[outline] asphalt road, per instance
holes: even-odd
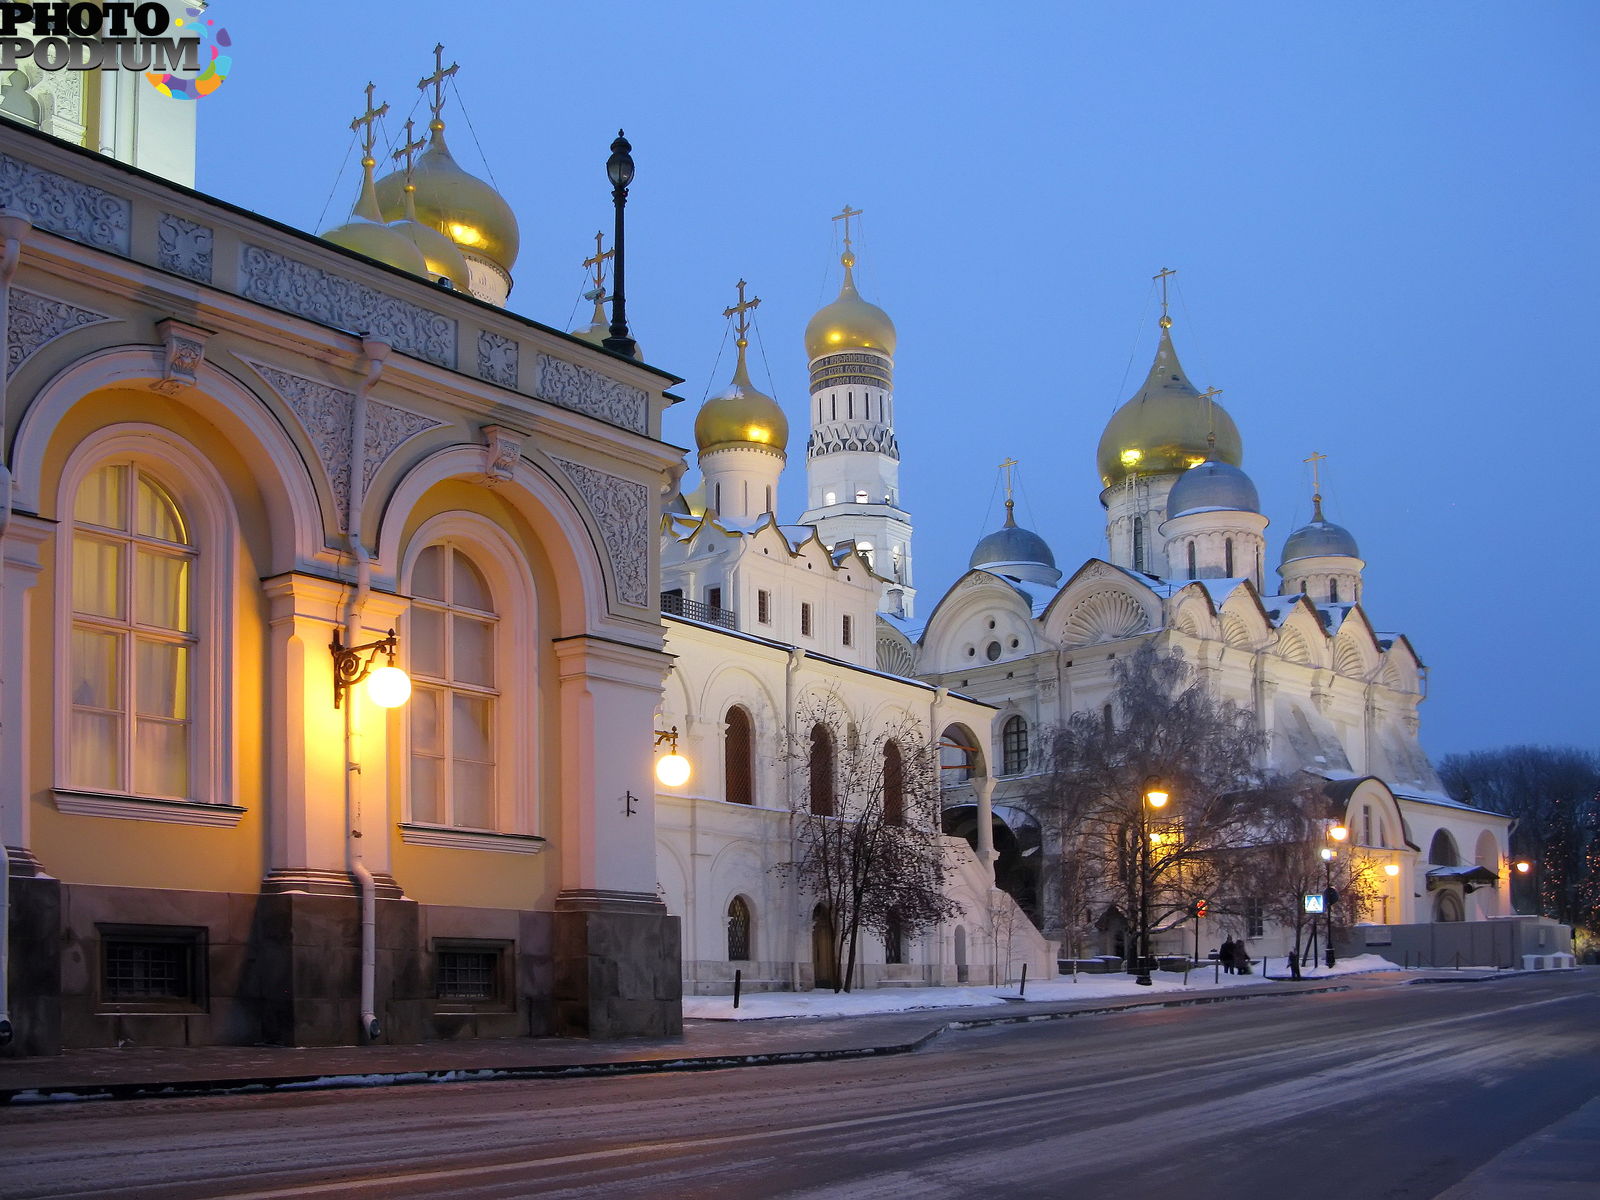
[[[1366,987],[1342,993],[1237,1002],[950,1034],[924,1053],[900,1058],[628,1078],[458,1085],[0,1110],[0,1195],[10,1200],[47,1196],[188,1197],[422,1196],[671,1197],[1069,1197],[1080,1200],[1153,1193],[1195,1200],[1433,1197],[1600,1095],[1600,972],[1511,977],[1482,983]],[[1570,1169],[1596,1168],[1593,1194],[1600,1195],[1600,1146]]]

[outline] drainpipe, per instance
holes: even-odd
[[[19,261],[22,240],[31,229],[31,224],[25,217],[3,212],[0,216],[0,237],[4,240],[0,253],[0,348],[9,343],[9,299],[11,286]],[[9,983],[10,857],[0,832],[0,1048],[13,1041],[14,1032],[9,1010]],[[0,363],[0,593],[3,593],[3,544],[12,514],[12,476],[8,466],[9,435],[7,409],[5,364]],[[0,602],[0,620],[4,615],[4,605]]]
[[[792,646],[788,652],[785,676],[784,740],[790,748],[794,747],[795,731],[794,725],[797,677],[806,657],[806,650]],[[810,936],[810,919],[803,909],[799,915],[799,927],[795,935],[796,950],[791,956],[790,970],[791,976],[790,991],[799,991],[801,958],[808,947]],[[795,809],[793,801],[794,779],[794,761],[791,755],[784,769],[784,786],[785,806],[789,813],[792,833]]]
[[[364,861],[360,776],[361,772],[359,703],[352,693],[344,705],[346,759],[345,782],[347,868],[358,886],[361,917],[361,952],[360,1001],[362,1034],[370,1044],[382,1034],[375,1010],[376,938],[375,879]],[[362,612],[371,588],[371,560],[362,538],[361,517],[364,502],[366,400],[381,373],[390,348],[389,344],[362,335],[361,360],[367,370],[354,396],[351,417],[349,500],[346,523],[349,552],[356,565],[356,584],[345,613],[345,644],[359,644]]]

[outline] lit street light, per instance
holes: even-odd
[[[1141,986],[1151,986],[1150,969],[1150,940],[1149,895],[1151,887],[1150,866],[1150,850],[1152,835],[1148,827],[1148,810],[1161,810],[1168,802],[1170,795],[1162,781],[1153,775],[1146,779],[1144,793],[1139,807],[1140,861],[1139,923],[1135,952],[1138,956],[1138,971],[1135,982]]]

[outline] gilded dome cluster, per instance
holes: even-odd
[[[896,331],[893,323],[884,310],[860,297],[853,280],[854,254],[847,249],[841,259],[845,273],[839,297],[816,312],[807,325],[804,339],[808,359],[814,360],[828,354],[857,349],[874,350],[892,358],[896,345]]]
[[[413,172],[415,220],[444,234],[460,252],[482,258],[509,274],[519,254],[520,236],[517,220],[505,199],[488,183],[465,171],[452,156],[444,138],[444,123],[436,118],[430,124],[431,135],[427,149],[417,160]],[[404,172],[396,171],[376,182],[377,200],[386,221],[403,220],[406,215]]]
[[[1164,321],[1158,351],[1148,377],[1137,393],[1119,408],[1105,428],[1098,446],[1097,462],[1102,485],[1108,487],[1131,476],[1182,472],[1211,458],[1237,467],[1242,460],[1242,441],[1233,420],[1220,405],[1202,395],[1188,379],[1179,362]],[[1214,433],[1214,449],[1209,442]]]

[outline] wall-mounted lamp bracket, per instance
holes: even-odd
[[[330,647],[334,662],[334,701],[336,709],[341,707],[343,698],[347,690],[366,679],[371,672],[379,654],[387,654],[387,666],[393,666],[397,644],[397,634],[392,628],[385,638],[360,645],[343,646],[339,633],[335,631]]]

